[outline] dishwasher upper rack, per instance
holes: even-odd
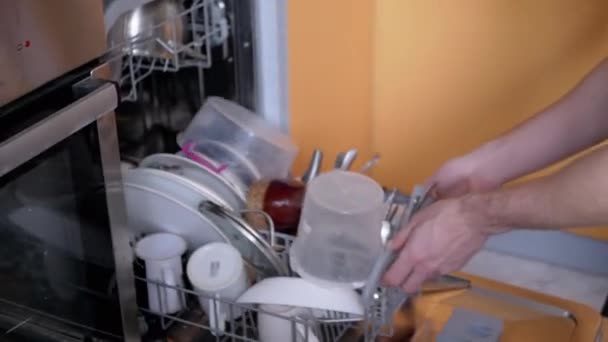
[[[312,331],[320,342],[334,342],[341,341],[345,334],[352,329],[362,331],[366,342],[374,341],[378,336],[390,336],[393,332],[392,317],[407,298],[399,289],[379,287],[375,297],[375,304],[365,310],[364,317],[354,317],[345,313],[329,311],[315,314],[315,318],[294,318],[261,311],[257,306],[245,304],[239,304],[217,297],[213,298],[182,287],[178,287],[166,284],[136,276],[136,281],[141,284],[155,284],[159,295],[162,288],[173,289],[183,294],[186,310],[173,314],[161,314],[152,312],[144,305],[139,305],[140,312],[150,317],[158,318],[162,330],[170,334],[172,330],[183,334],[185,330],[189,330],[189,334],[197,335],[199,339],[203,336],[207,337],[209,341],[237,341],[258,342],[256,316],[261,313],[272,315],[284,320],[291,322],[293,335],[296,336],[296,326],[306,327],[305,332]],[[244,311],[242,315],[229,321],[222,334],[213,335],[219,331],[219,326],[212,326],[198,307],[198,297],[202,297],[213,302],[214,307],[221,303],[230,307],[230,312]],[[289,266],[289,251],[294,237],[285,234],[275,233],[275,249],[284,262]],[[297,339],[297,342],[311,342],[315,340],[306,336],[302,339]],[[269,234],[264,231],[259,231],[265,238],[270,239]]]
[[[193,0],[190,6],[175,17],[168,18],[148,28],[143,32],[128,39],[123,39],[120,43],[112,45],[110,41],[114,30],[110,29],[108,35],[109,49],[103,60],[111,67],[111,79],[119,84],[122,101],[134,102],[138,100],[139,92],[139,86],[143,80],[155,71],[168,72],[176,72],[184,68],[195,68],[199,74],[198,81],[200,89],[204,89],[202,70],[213,66],[212,48],[216,46],[222,46],[223,58],[228,58],[228,39],[230,32],[230,27],[224,1],[214,0]],[[147,56],[132,53],[143,44],[147,44],[163,52],[163,56]],[[124,36],[125,31],[117,31]],[[180,32],[184,32],[182,37],[178,37]],[[178,26],[183,24],[181,31]],[[117,22],[124,18],[120,17]]]

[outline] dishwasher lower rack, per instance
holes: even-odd
[[[141,275],[136,275],[138,294],[138,305],[141,316],[140,327],[144,341],[249,341],[253,342],[262,341],[258,329],[257,320],[260,315],[274,316],[275,321],[289,326],[291,331],[285,341],[310,342],[329,342],[344,341],[345,334],[352,329],[356,329],[365,341],[374,341],[379,336],[390,336],[392,332],[392,316],[407,298],[399,289],[378,288],[375,297],[375,304],[367,308],[363,317],[354,317],[346,313],[316,310],[305,317],[290,317],[264,311],[256,305],[239,304],[217,297],[213,298],[188,289],[145,279]],[[165,314],[151,311],[147,304],[147,290],[154,288],[160,298],[162,291],[173,290],[179,293],[185,309],[177,313]],[[289,249],[294,238],[285,234],[275,233],[275,247],[281,258],[288,265]],[[228,317],[223,325],[212,321],[199,304],[200,297],[210,304],[208,311],[218,313],[217,309],[222,306]],[[161,312],[164,312],[161,301]]]

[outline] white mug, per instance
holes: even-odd
[[[199,298],[199,303],[208,315],[210,326],[215,334],[223,334],[226,322],[240,317],[243,313],[241,309],[224,301],[233,302],[247,289],[249,284],[242,256],[236,248],[229,244],[221,242],[214,242],[205,245],[196,250],[190,257],[187,264],[187,275],[195,291],[202,294]]]
[[[307,327],[304,323],[304,319],[313,317],[312,310],[306,308],[280,305],[260,304],[260,311],[258,314],[258,338],[260,342],[290,341],[305,342],[320,342],[311,327]],[[295,322],[292,319],[300,319]]]
[[[136,256],[145,262],[146,274],[146,278],[153,281],[175,287],[183,287],[183,269],[181,260],[181,256],[186,252],[187,245],[184,239],[177,235],[166,233],[155,233],[147,236],[138,241],[135,246],[135,252]],[[185,300],[184,293],[175,289],[148,282],[147,286],[149,310],[156,313],[163,314],[169,314],[178,312],[185,308]]]

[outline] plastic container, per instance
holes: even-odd
[[[183,147],[187,143],[195,143],[197,152],[209,155],[215,161],[237,169],[241,172],[248,172],[254,180],[263,178],[267,179],[286,178],[297,153],[297,147],[290,137],[271,126],[260,116],[235,103],[219,97],[209,97],[183,133],[178,138],[179,145]]]
[[[383,248],[381,233],[382,220],[387,212],[382,187],[372,179],[359,173],[338,170],[334,170],[319,176],[309,183],[305,196],[298,233],[290,253],[292,267],[302,277],[329,286],[363,287],[375,262]]]
[[[237,182],[243,184],[246,189],[262,177],[258,169],[250,160],[237,150],[224,143],[213,140],[202,140],[197,142],[185,142],[182,148],[182,154],[188,158],[198,163],[207,169],[224,177],[229,177],[228,174],[237,178]]]

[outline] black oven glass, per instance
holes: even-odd
[[[36,157],[1,177],[0,184],[0,332],[16,327],[7,337],[32,333],[37,325],[56,332],[85,331],[110,340],[122,336],[121,315],[114,275],[114,263],[111,235],[97,127],[95,122],[73,134]],[[23,335],[21,340],[33,340]]]

